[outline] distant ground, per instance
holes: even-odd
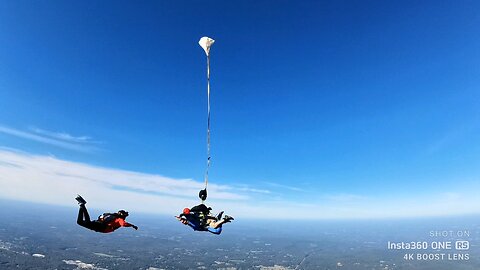
[[[101,234],[89,231],[76,225],[77,209],[0,200],[0,269],[179,269],[380,269],[433,269],[437,270],[466,269],[480,269],[480,217],[457,217],[437,219],[341,221],[293,221],[256,222],[249,220],[237,220],[225,226],[222,235],[218,236],[206,233],[196,232],[177,222],[173,217],[149,216],[132,213],[128,220],[140,227],[138,231],[128,228],[123,228],[111,234]],[[425,250],[388,249],[388,241],[393,245],[406,244],[413,241],[421,247],[428,245]],[[91,209],[92,218],[97,216],[104,211]],[[455,248],[466,248],[467,242],[460,242],[455,246],[456,241],[468,241],[468,250],[459,250]],[[448,249],[448,243],[454,245]]]

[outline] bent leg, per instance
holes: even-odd
[[[217,228],[213,228],[209,227],[206,229],[211,233],[218,235],[221,234],[222,230],[222,226],[221,226]]]
[[[212,228],[216,229],[220,227],[221,229],[221,227],[225,222],[226,224],[226,220],[224,219],[214,222],[212,219],[209,224],[211,228]]]
[[[77,224],[81,226],[84,226],[86,220],[84,219],[85,215],[85,212],[87,212],[86,208],[82,205],[83,206],[80,206],[78,215],[77,220]],[[88,213],[87,214],[88,216]]]
[[[85,206],[86,205],[82,205],[81,207],[83,210],[84,220],[89,222],[91,221],[90,218],[89,214]]]
[[[83,227],[90,229],[92,229],[92,223],[90,219],[90,217],[86,208],[84,205],[81,205],[79,211],[77,219],[77,224]]]

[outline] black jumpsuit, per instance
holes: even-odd
[[[81,205],[79,211],[77,220],[77,224],[84,227],[97,232],[103,232],[106,228],[106,224],[100,222],[96,220],[95,221],[91,221],[87,210],[85,206],[86,205]]]

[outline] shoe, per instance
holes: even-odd
[[[75,198],[77,201],[79,205],[83,205],[87,203],[80,195],[76,195],[78,196]]]
[[[225,222],[232,222],[230,221],[234,220],[234,218],[230,216],[226,215],[225,216],[224,218]]]
[[[216,217],[217,221],[220,220],[221,220],[221,219],[223,215],[224,211],[221,211]]]

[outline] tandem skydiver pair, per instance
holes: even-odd
[[[226,215],[222,218],[224,212],[222,211],[215,216],[211,215],[210,210],[212,210],[211,208],[204,205],[205,204],[201,204],[190,208],[185,208],[181,214],[176,217],[180,222],[191,227],[195,231],[207,231],[214,234],[220,234],[222,231],[222,225],[226,223],[230,222],[235,219],[230,216]]]

